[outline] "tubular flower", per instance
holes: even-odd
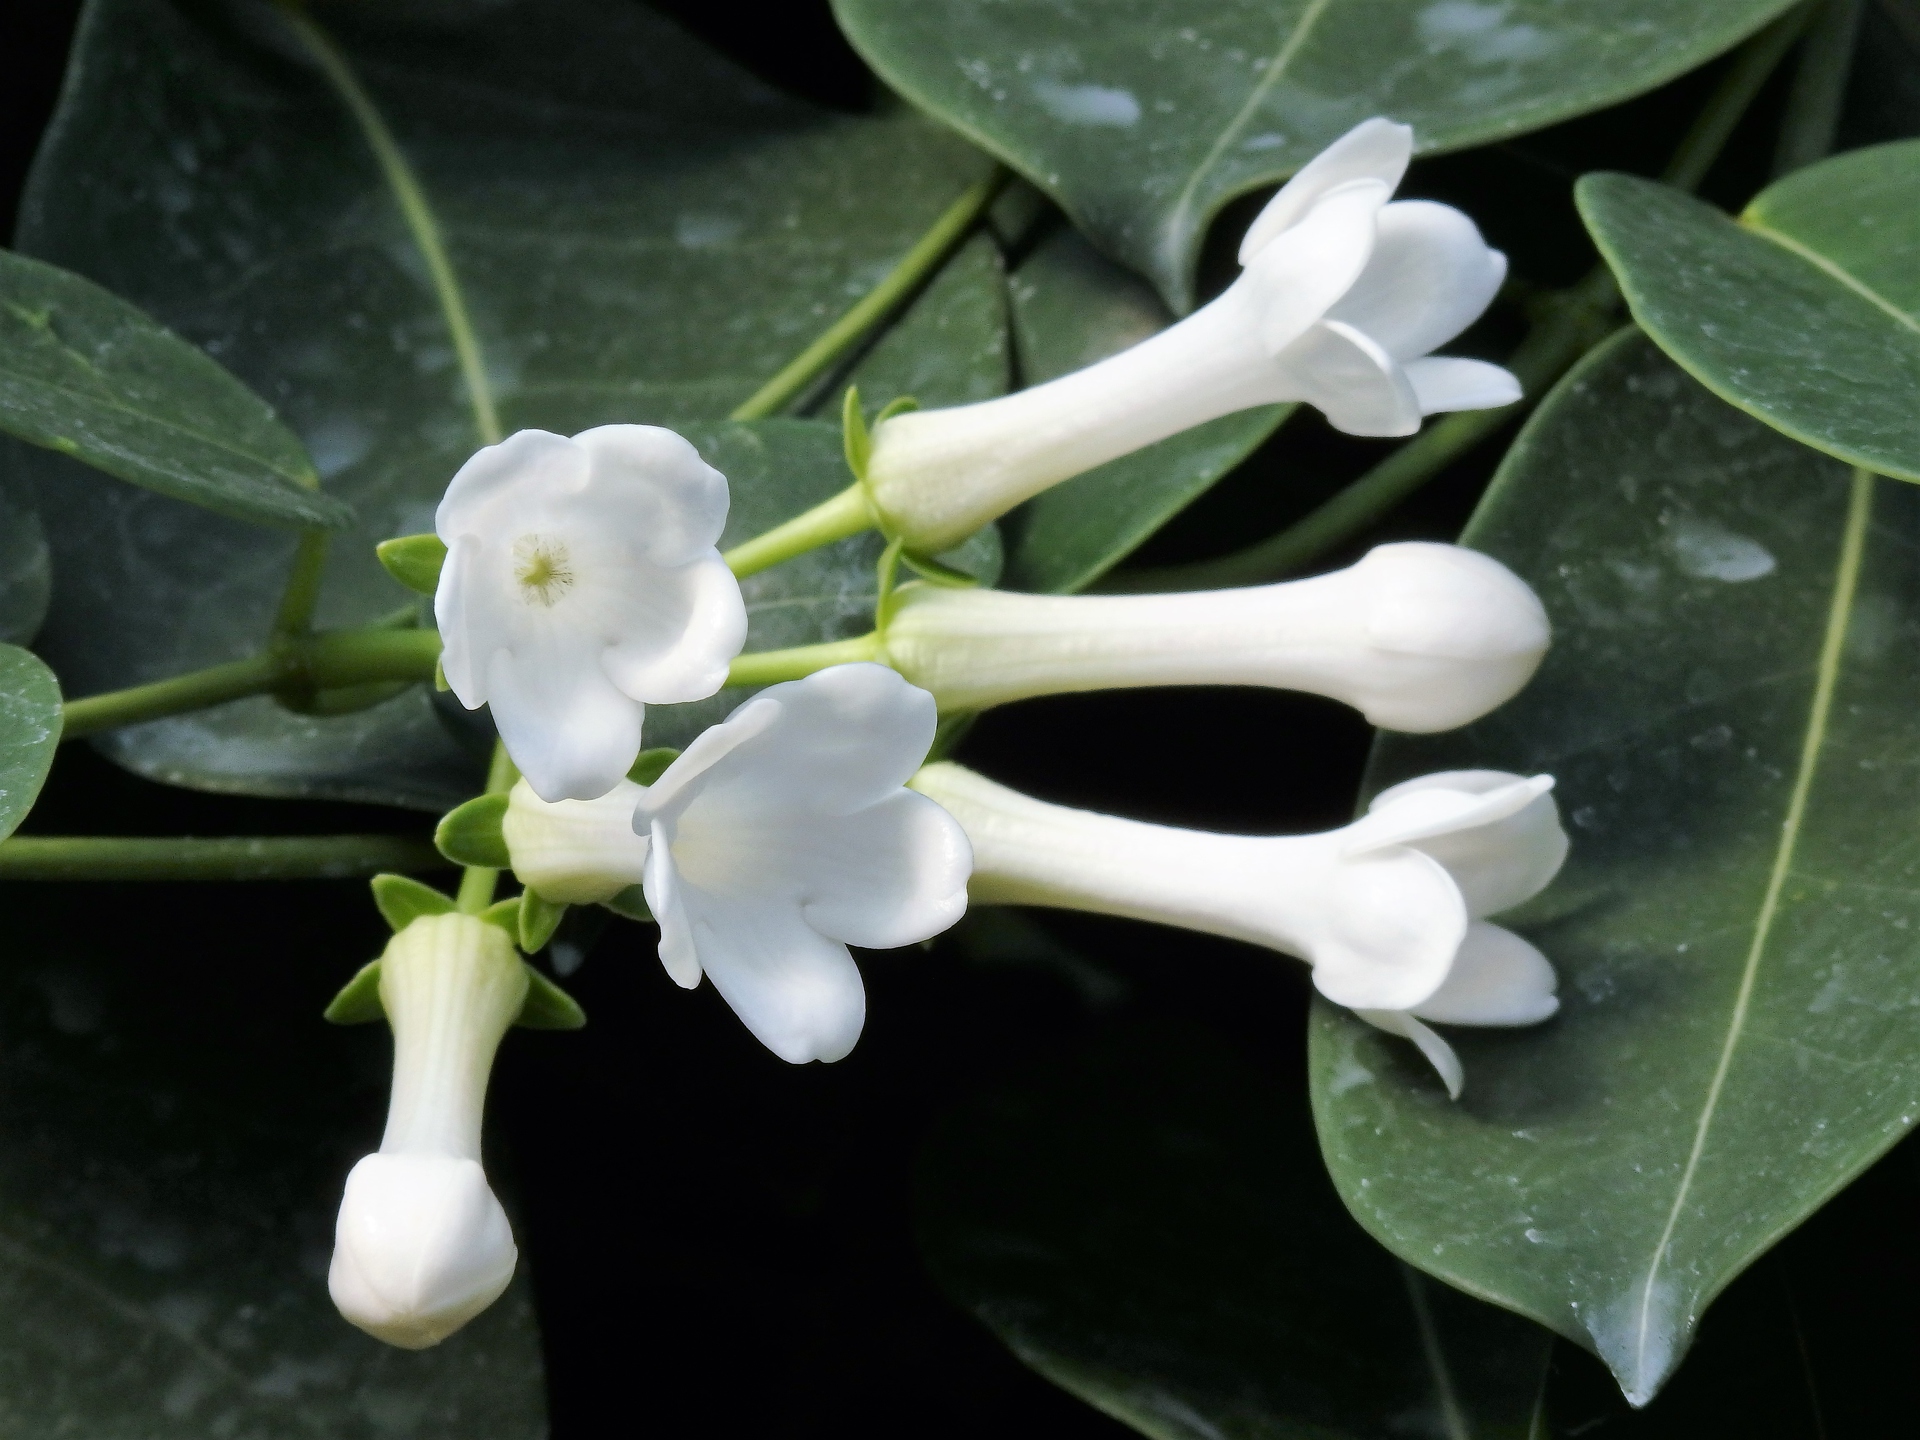
[[[501,739],[534,790],[548,800],[597,798],[618,783],[638,753],[644,704],[698,700],[718,692],[746,636],[746,615],[738,585],[715,549],[729,508],[726,481],[680,436],[659,427],[612,424],[567,438],[534,429],[477,452],[456,474],[437,510],[435,530],[449,549],[434,601],[448,686],[469,709],[489,703]]]
[[[943,710],[972,710],[1027,696],[1104,688],[1212,684],[1259,685],[1317,693],[1354,705],[1376,726],[1410,732],[1440,731],[1469,723],[1510,698],[1528,681],[1548,648],[1549,628],[1545,610],[1526,583],[1488,556],[1455,546],[1411,541],[1377,547],[1347,570],[1308,579],[1238,590],[1166,595],[1055,597],[919,584],[902,587],[883,635],[888,658],[910,680],[934,694]]]
[[[1545,1019],[1557,1009],[1553,968],[1530,943],[1482,918],[1516,906],[1546,887],[1568,850],[1550,792],[1553,779],[1474,770],[1426,776],[1383,792],[1362,819],[1335,832],[1295,837],[1248,837],[1175,829],[1047,804],[945,761],[924,767],[911,783],[958,819],[974,849],[971,901],[1053,906],[1143,919],[1246,941],[1307,959],[1317,990],[1378,1026],[1415,1040],[1457,1096],[1462,1073],[1450,1047],[1421,1022],[1517,1026]]]
[[[1423,201],[1388,203],[1411,157],[1412,129],[1377,118],[1362,123],[1305,166],[1273,198],[1249,228],[1238,254],[1244,272],[1221,296],[1169,329],[1088,368],[1006,397],[963,407],[901,414],[877,427],[866,475],[872,500],[890,529],[926,553],[944,549],[1015,505],[1060,481],[1223,414],[1265,404],[1305,400],[1344,432],[1369,436],[1411,435],[1427,413],[1506,406],[1521,397],[1517,380],[1497,365],[1430,355],[1480,316],[1505,279],[1505,258],[1486,245],[1472,221],[1452,207]]]
[[[378,1338],[402,1348],[421,1349],[437,1344],[495,1301],[512,1277],[518,1255],[509,1225],[480,1165],[481,1118],[488,1076],[498,1043],[521,1009],[529,986],[524,967],[503,929],[469,914],[418,917],[391,940],[380,961],[379,993],[394,1034],[394,1072],[388,1119],[380,1150],[358,1162],[349,1175],[338,1219],[328,1288],[344,1318]]]
[[[649,838],[635,832],[633,817],[644,790],[626,778],[595,800],[542,801],[523,778],[511,790],[501,829],[517,879],[546,899],[563,904],[599,903],[644,880]]]

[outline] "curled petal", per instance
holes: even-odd
[[[659,957],[668,975],[683,989],[697,988],[703,974],[692,918],[684,902],[683,891],[670,854],[670,835],[665,825],[656,823],[651,829],[649,851],[645,864],[643,884],[648,906],[660,929]]]
[[[660,571],[647,586],[610,597],[605,609],[605,634],[619,637],[607,645],[600,659],[605,673],[622,692],[664,705],[708,698],[726,685],[731,658],[739,653],[746,640],[747,618],[738,582],[719,555],[709,552],[708,557]]]
[[[1418,431],[1421,415],[1418,400],[1403,369],[1386,350],[1361,331],[1338,321],[1327,320],[1312,326],[1281,356],[1293,378],[1293,391],[1320,410],[1335,428],[1356,436],[1387,437],[1410,435]]]
[[[697,942],[701,967],[749,1030],[775,1054],[793,1064],[841,1059],[853,1049],[864,1023],[865,999],[860,973],[845,945],[822,936],[805,923],[792,904],[737,896],[711,896],[688,887],[681,893]]]
[[[1478,822],[1443,831],[1432,827],[1409,841],[1444,865],[1460,887],[1473,917],[1499,914],[1539,894],[1561,869],[1570,848],[1551,793],[1552,777],[1538,776],[1527,782],[1501,772],[1471,771],[1433,774],[1392,787],[1375,798],[1366,818],[1353,827],[1358,832],[1377,823],[1399,830],[1401,815],[1412,821],[1430,806],[1460,806],[1459,815],[1471,813],[1457,799],[1425,799],[1429,796],[1475,796],[1492,807],[1478,813]]]
[[[1255,333],[1268,355],[1277,356],[1324,316],[1362,273],[1374,242],[1376,218],[1392,192],[1378,182],[1360,179],[1326,194],[1302,222],[1263,248],[1230,293],[1240,305],[1247,306]]]
[[[1365,269],[1329,312],[1327,318],[1348,324],[1371,337],[1396,359],[1403,362],[1425,355],[1450,340],[1478,318],[1497,293],[1506,273],[1505,255],[1488,247],[1471,219],[1454,207],[1427,201],[1404,201],[1386,205],[1377,216],[1377,237]]]
[[[1466,410],[1499,408],[1516,403],[1524,396],[1518,378],[1500,366],[1472,359],[1432,356],[1410,360],[1403,366],[1423,415]]]
[[[592,469],[588,487],[598,500],[617,502],[625,513],[620,520],[625,539],[654,564],[667,568],[688,565],[704,557],[720,540],[730,506],[726,479],[703,461],[694,446],[678,434],[658,426],[619,424],[589,429],[572,438],[586,453]],[[635,477],[644,477],[645,484],[634,484]]]
[[[1326,998],[1355,1009],[1412,1009],[1439,989],[1467,932],[1469,917],[1458,888],[1438,861],[1413,849],[1395,849],[1346,860],[1333,869],[1326,881],[1320,917],[1308,941],[1315,985]]]
[[[923,941],[950,928],[965,913],[973,853],[958,823],[933,800],[901,788],[859,814],[818,823],[798,856],[804,865],[802,917],[822,935],[867,948],[894,948]]]
[[[1535,946],[1513,932],[1481,920],[1471,925],[1446,980],[1434,994],[1413,1008],[1414,1015],[1439,1023],[1484,1026],[1522,1026],[1541,1022],[1558,1012],[1557,978],[1551,964]]]
[[[1238,262],[1244,267],[1275,238],[1293,226],[1329,191],[1356,180],[1376,180],[1391,194],[1403,177],[1412,154],[1413,128],[1377,117],[1361,122],[1309,161],[1274,195],[1247,230],[1238,253]]]
[[[591,800],[605,793],[623,775],[639,751],[643,708],[617,688],[574,636],[554,635],[544,644],[528,644],[495,653],[486,675],[492,714],[503,743],[533,789],[544,801]]]
[[[1412,1041],[1437,1072],[1446,1088],[1450,1099],[1458,1100],[1464,1088],[1464,1071],[1456,1053],[1446,1041],[1426,1025],[1411,1015],[1400,1011],[1355,1009],[1356,1016],[1379,1029]]]

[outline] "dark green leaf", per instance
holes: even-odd
[[[16,498],[0,490],[0,643],[27,645],[35,638],[45,617],[51,594],[51,559],[45,531],[37,514]]]
[[[326,1007],[322,1017],[330,1023],[340,1025],[355,1025],[385,1020],[384,1006],[379,994],[380,960],[374,960],[361,967]]]
[[[526,1028],[552,1030],[570,1030],[582,1028],[587,1022],[586,1014],[572,997],[532,966],[526,966],[529,984],[526,1000],[515,1023]]]
[[[1885,145],[1843,155],[1796,172],[1760,194],[1737,223],[1711,207],[1666,187],[1624,175],[1586,176],[1577,188],[1581,210],[1643,328],[1672,358],[1715,393],[1786,433],[1841,459],[1908,480],[1920,480],[1920,265],[1920,141]]]
[[[1006,581],[1009,588],[1054,593],[1081,590],[1146,540],[1159,527],[1239,463],[1270,434],[1292,407],[1266,407],[1216,419],[1056,486],[1024,505],[1006,523],[1010,537]],[[1145,339],[1171,322],[1171,317],[1149,288],[1098,254],[1074,232],[1063,229],[1046,239],[1020,267],[1012,282],[1015,336],[1023,377],[1031,385],[1076,370]]]
[[[1313,1085],[1323,1147],[1342,1196],[1369,1230],[1414,1265],[1533,1317],[1602,1355],[1636,1404],[1648,1400],[1683,1357],[1704,1309],[1731,1279],[1907,1131],[1920,1112],[1919,929],[1920,706],[1920,490],[1860,477],[1717,400],[1632,332],[1598,350],[1562,382],[1516,443],[1466,537],[1532,582],[1552,617],[1555,644],[1530,688],[1484,721],[1451,736],[1382,739],[1368,786],[1462,766],[1554,772],[1573,847],[1564,875],[1515,920],[1560,969],[1563,1013],[1545,1025],[1513,1032],[1451,1030],[1468,1075],[1463,1100],[1451,1104],[1411,1049],[1326,1006],[1313,1021]]]
[[[318,480],[300,440],[275,418],[271,408],[201,350],[172,333],[133,306],[77,274],[0,250],[0,430],[72,457],[129,482],[248,522],[340,526],[353,518],[344,503],[317,492]]]
[[[458,806],[442,818],[435,831],[435,845],[446,858],[464,866],[476,866],[501,870],[511,868],[511,859],[502,834],[502,826],[509,799],[505,794],[489,794],[476,797]]]
[[[1381,5],[1378,0],[1130,0],[1093,7],[1072,0],[835,0],[835,13],[855,45],[895,89],[989,148],[1055,198],[1104,250],[1150,278],[1178,311],[1191,305],[1193,258],[1212,218],[1226,200],[1287,176],[1351,126],[1375,114],[1412,124],[1423,151],[1461,148],[1544,126],[1650,89],[1728,48],[1788,7],[1787,0],[1446,0],[1430,4]]]
[[[426,531],[446,481],[480,443],[483,400],[507,430],[530,425],[566,434],[609,421],[663,423],[692,432],[733,484],[731,544],[846,487],[836,430],[825,454],[799,421],[735,428],[712,422],[756,389],[879,279],[985,167],[984,156],[901,108],[856,117],[817,109],[754,80],[647,8],[624,0],[511,0],[431,31],[384,27],[361,5],[321,7],[322,21],[368,24],[342,41],[432,207],[474,346],[469,386],[441,297],[366,138],[273,7],[254,6],[243,29],[161,0],[97,0],[77,38],[74,74],[23,213],[22,246],[87,274],[144,305],[267,394],[307,442],[330,488],[355,504],[363,523],[333,544],[318,617],[325,626],[367,622],[393,609],[397,592],[372,551],[380,539]],[[55,550],[56,600],[43,643],[77,694],[112,689],[251,653],[264,641],[291,547],[125,487],[72,485],[60,459],[28,451]],[[219,789],[394,801],[442,811],[475,793],[489,727],[421,688],[353,716],[293,717],[263,698],[110,736],[103,742],[114,759],[150,776]],[[811,563],[780,567],[748,583],[756,647],[833,638],[867,621],[876,546],[855,539]],[[973,288],[976,314],[995,314],[1001,286],[988,259],[970,250],[921,299],[949,320],[926,325],[944,338],[966,310],[953,286]],[[972,344],[945,372],[919,351],[886,362],[939,394],[976,395],[983,345]],[[649,717],[649,740],[683,744],[695,725],[662,708]]]
[[[917,1196],[922,1247],[941,1287],[998,1334],[1020,1359],[1091,1404],[1159,1440],[1369,1440],[1398,1433],[1523,1440],[1541,1384],[1549,1337],[1528,1323],[1433,1284],[1385,1254],[1343,1212],[1325,1179],[1298,1087],[1275,1079],[1204,1032],[1160,1026],[1126,1029],[961,1111],[934,1134],[923,1157]]]
[[[439,891],[405,875],[387,873],[374,876],[370,883],[375,904],[393,932],[397,934],[418,918],[449,913],[455,909],[455,900]]]
[[[990,238],[979,234],[959,249],[904,317],[860,361],[849,378],[870,401],[881,404],[909,396],[925,407],[961,405],[995,397],[1007,390],[1009,357],[1005,302],[1005,276],[999,250]],[[844,381],[823,386],[821,410],[832,412]]]
[[[11,645],[0,643],[0,841],[12,834],[29,812],[45,780],[57,749],[62,725],[62,699],[57,679],[35,655]]]
[[[407,588],[423,595],[434,595],[447,554],[447,547],[437,534],[426,533],[384,540],[376,546],[376,555],[381,564],[394,579]]]

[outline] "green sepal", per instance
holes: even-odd
[[[370,883],[375,903],[392,930],[397,933],[403,930],[417,918],[448,913],[456,909],[455,901],[445,894],[409,877],[392,873],[382,873],[373,877]]]
[[[442,660],[436,657],[433,682],[436,692],[445,693],[450,692],[450,686],[446,678]]]
[[[550,901],[528,887],[521,895],[517,919],[519,948],[530,955],[545,947],[568,909],[565,904]]]
[[[435,843],[441,854],[456,864],[501,870],[511,869],[510,855],[503,837],[503,821],[508,805],[508,795],[489,793],[464,802],[441,818],[435,832]]]
[[[573,1030],[581,1028],[587,1023],[587,1017],[577,1001],[538,970],[528,964],[526,970],[529,984],[527,995],[515,1024],[525,1028],[545,1030]]]
[[[448,552],[445,544],[436,534],[427,533],[385,540],[376,546],[376,556],[390,575],[406,588],[425,595],[435,595],[442,568]]]
[[[622,890],[612,897],[599,903],[606,909],[625,918],[645,923],[652,923],[654,918],[646,902],[643,885],[635,884]]]
[[[857,386],[849,386],[844,395],[842,410],[843,444],[847,465],[853,475],[861,484],[865,484],[867,467],[871,452],[871,436],[862,414]]]
[[[903,539],[889,539],[877,562],[874,616],[876,631],[884,632],[894,610],[893,597],[897,584],[899,567],[905,548]]]
[[[384,1019],[384,1009],[379,995],[380,961],[376,959],[363,966],[336,995],[323,1012],[325,1021],[340,1025],[369,1023]]]
[[[897,415],[920,409],[919,402],[913,396],[898,396],[882,407],[873,420],[872,427],[876,428],[885,421]]]
[[[979,588],[980,582],[978,578],[932,558],[912,553],[903,549],[900,557],[902,562],[923,579],[931,583],[948,588]]]
[[[519,916],[521,908],[521,896],[516,896],[493,903],[476,917],[483,921],[497,926],[503,930],[517,943],[519,936]]]
[[[644,786],[652,786],[681,753],[679,749],[672,747],[653,747],[641,751],[627,773],[627,778],[637,784]]]

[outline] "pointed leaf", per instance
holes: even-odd
[[[448,913],[456,908],[454,899],[408,876],[388,873],[374,876],[370,883],[376,905],[394,933],[400,932],[417,918]]]
[[[379,992],[380,960],[374,960],[363,966],[336,995],[323,1013],[323,1018],[333,1024],[352,1025],[384,1020],[385,1014]]]
[[[1920,140],[1852,152],[1796,172],[1759,194],[1738,222],[1676,190],[1624,175],[1589,175],[1577,187],[1582,214],[1617,277],[1638,322],[1673,359],[1715,393],[1800,441],[1881,473],[1920,481],[1920,336],[1920,272],[1914,265],[1912,237],[1920,227]]]
[[[511,858],[503,837],[502,825],[509,801],[506,794],[489,794],[476,797],[455,808],[442,818],[435,832],[435,843],[441,854],[457,864],[503,870],[511,868]]]
[[[11,645],[0,644],[0,841],[13,833],[29,812],[45,780],[57,749],[62,726],[62,701],[57,679],[35,655]]]
[[[1451,1104],[1410,1048],[1327,1006],[1313,1020],[1312,1079],[1323,1150],[1343,1198],[1369,1230],[1413,1265],[1540,1320],[1604,1357],[1634,1403],[1645,1403],[1680,1362],[1708,1305],[1730,1280],[1905,1133],[1920,1114],[1920,972],[1913,964],[1920,925],[1920,705],[1919,490],[1858,476],[1717,400],[1635,333],[1606,344],[1563,381],[1516,442],[1466,537],[1529,580],[1550,612],[1555,644],[1528,690],[1456,735],[1380,740],[1368,789],[1430,771],[1485,767],[1554,774],[1573,849],[1560,879],[1512,920],[1558,967],[1562,1013],[1544,1025],[1512,1031],[1447,1029],[1466,1066],[1465,1096]]]
[[[1289,175],[1357,122],[1378,114],[1413,125],[1422,150],[1455,149],[1535,129],[1649,90],[1732,46],[1788,7],[1787,0],[1552,0],[1384,5],[1375,0],[1136,0],[1091,12],[1076,0],[915,0],[834,0],[837,18],[858,50],[896,90],[992,150],[1053,197],[1105,251],[1151,279],[1175,310],[1191,307],[1193,258],[1212,218],[1227,200]]]
[[[318,479],[300,441],[261,399],[207,355],[109,291],[67,270],[0,250],[0,430],[82,461],[126,481],[245,521],[341,527],[353,516],[343,501],[318,493]]]

